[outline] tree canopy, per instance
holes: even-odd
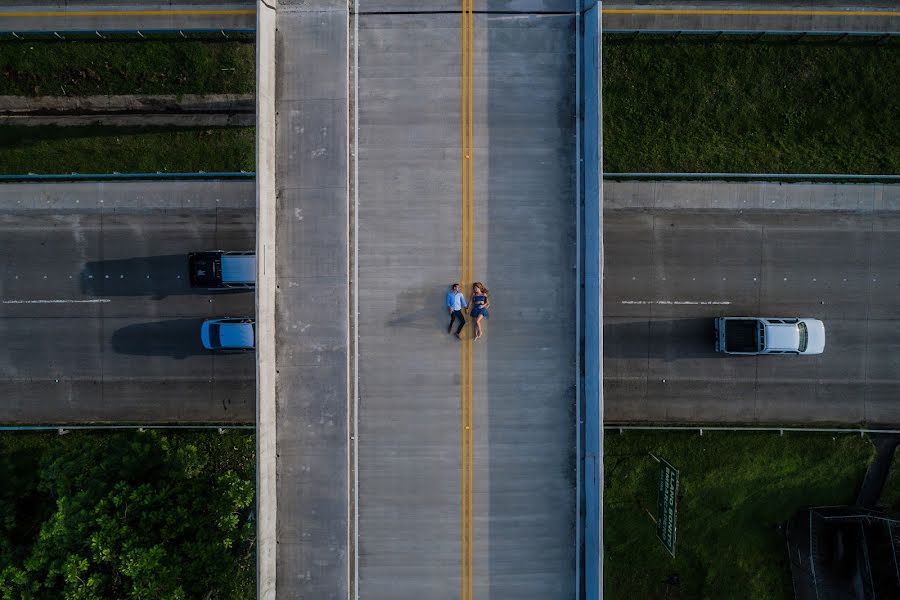
[[[245,599],[255,596],[255,525],[253,520],[255,477],[254,435],[244,432],[166,433],[149,431],[117,433],[72,433],[65,435],[9,433],[0,436],[0,577],[0,596],[4,600],[54,597],[78,600],[119,598],[214,599]]]

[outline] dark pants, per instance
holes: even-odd
[[[462,330],[466,323],[464,316],[463,310],[457,310],[453,312],[452,310],[450,323],[448,327],[448,333],[452,328],[455,320],[458,319],[460,322],[455,334],[459,334]]]

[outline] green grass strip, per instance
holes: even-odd
[[[0,127],[0,174],[100,173],[187,172],[208,171],[255,171],[255,128],[205,128],[201,129],[165,128],[54,127]]]
[[[609,172],[731,172],[900,174],[900,45],[844,45],[679,41],[603,41],[604,167]]]
[[[744,598],[789,599],[793,597],[785,541],[776,528],[800,509],[812,506],[852,503],[874,452],[869,440],[853,435],[706,432],[702,437],[694,433],[629,432],[608,434],[605,439],[604,528],[604,576],[605,598],[613,599],[698,598]],[[655,526],[647,510],[655,516],[659,465],[648,453],[667,459],[680,471],[676,556],[673,560],[657,538]],[[680,585],[667,591],[667,578],[678,574]]]
[[[49,96],[117,95],[122,94],[247,94],[255,91],[255,44],[245,42],[181,40],[168,41],[156,40],[116,41],[98,40],[92,41],[3,41],[0,46],[0,95]]]

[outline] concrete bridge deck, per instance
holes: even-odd
[[[460,11],[432,14],[379,14],[380,3],[366,1],[359,19],[359,192],[357,241],[359,254],[358,571],[360,597],[376,599],[453,598],[573,599],[576,595],[575,472],[576,307],[575,14],[479,14],[471,16],[469,41],[460,41]],[[472,343],[472,328],[465,329],[462,342],[447,334],[449,316],[443,300],[451,282],[461,282],[465,291],[476,279],[490,286],[492,306],[484,337]],[[470,95],[470,113],[461,113],[461,74]],[[471,52],[470,76],[461,72],[464,53]],[[461,167],[469,169],[470,184],[461,182]],[[548,11],[564,8],[558,3],[543,3]]]
[[[260,523],[260,597],[403,598],[515,595],[520,598],[572,598],[576,589],[576,351],[576,18],[568,2],[535,2],[551,14],[472,14],[464,21],[457,6],[446,12],[391,12],[402,3],[372,1],[352,16],[336,2],[282,3],[269,18],[273,40],[260,39],[261,57],[272,56],[271,73],[261,72],[261,99],[271,90],[271,108],[260,106],[260,129],[273,128],[276,151],[259,170],[261,264],[274,265],[270,298],[260,282],[260,462],[272,459],[276,470],[260,474],[261,512],[274,510],[274,523]],[[486,338],[474,343],[468,328],[462,341],[448,335],[444,295],[453,280],[466,286],[479,279],[491,286],[494,306]],[[267,326],[275,342],[264,349]]]

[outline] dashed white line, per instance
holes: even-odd
[[[730,305],[731,301],[698,301],[654,300],[624,300],[619,303],[625,305]]]
[[[111,302],[111,299],[99,298],[101,299],[66,300],[68,299],[41,299],[19,300],[0,300],[0,304],[8,305],[9,304],[94,304],[107,303]]]

